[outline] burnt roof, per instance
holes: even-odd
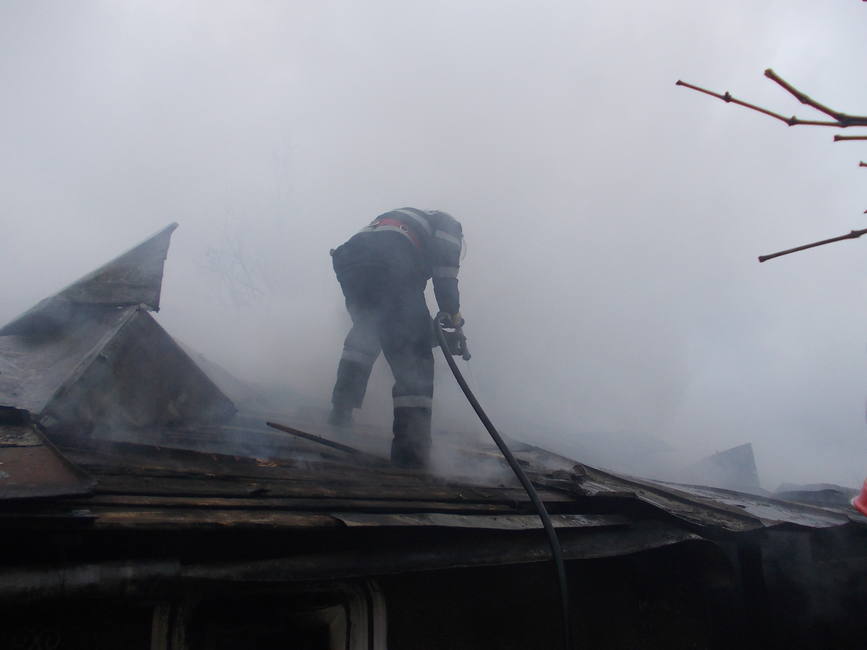
[[[99,305],[115,307],[138,305],[150,310],[159,311],[159,307],[164,265],[172,234],[177,227],[177,223],[172,223],[132,248],[74,282],[56,294],[42,301],[1,328],[0,336],[16,334],[29,335],[61,325],[71,317],[73,305]]]
[[[180,423],[211,423],[229,420],[237,409],[231,401],[148,312],[158,309],[164,263],[172,231],[177,227],[173,224],[53,296],[47,298],[0,330],[0,406],[26,411],[50,435],[90,435],[120,427],[156,427]]]
[[[52,445],[32,423],[27,412],[8,408],[0,408],[0,500],[85,494],[90,493],[95,485],[95,480],[69,460]]]
[[[439,439],[434,445],[471,461],[474,472],[442,478],[420,471],[396,470],[374,452],[358,453],[317,444],[315,434],[328,439],[330,433],[314,429],[306,439],[265,429],[264,418],[250,413],[235,415],[235,406],[147,312],[158,306],[162,267],[173,225],[23,315],[0,332],[0,412],[23,414],[25,425],[4,424],[0,450],[18,463],[16,473],[0,476],[1,518],[27,527],[27,522],[105,530],[261,530],[454,529],[520,531],[541,527],[526,497],[492,449],[460,439]],[[516,455],[538,487],[559,528],[598,536],[599,544],[566,544],[568,557],[624,552],[706,536],[740,534],[778,526],[806,529],[858,525],[866,520],[854,512],[816,507],[708,487],[676,485],[617,475],[571,461],[530,445],[516,445]],[[367,431],[369,438],[387,441],[389,432]],[[298,430],[311,425],[284,420]],[[44,467],[54,468],[45,477],[36,470]]]

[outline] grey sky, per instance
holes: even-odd
[[[785,480],[857,483],[867,472],[867,365],[866,242],[847,242],[758,265],[755,256],[864,227],[865,145],[832,142],[832,130],[790,128],[762,116],[674,86],[678,78],[804,117],[810,113],[761,75],[768,66],[827,105],[867,114],[867,89],[857,75],[866,54],[867,7],[853,0],[617,2],[532,1],[202,2],[4,0],[0,7],[0,193],[2,322],[173,220],[179,222],[168,261],[160,320],[170,332],[246,378],[291,385],[325,403],[347,321],[327,253],[377,213],[402,205],[445,209],[462,219],[470,248],[461,273],[474,379],[493,419],[511,434],[555,446],[588,431],[623,439],[637,432],[659,437],[688,459],[752,440],[766,488]],[[473,423],[442,363],[438,367],[438,418]],[[387,418],[389,378],[379,367],[366,411]]]

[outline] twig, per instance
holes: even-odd
[[[734,103],[769,116],[785,123],[790,126],[805,125],[844,128],[851,126],[867,126],[867,116],[855,116],[833,110],[816,101],[781,78],[771,69],[765,70],[765,76],[778,84],[802,103],[830,116],[835,121],[804,120],[795,116],[787,117],[769,110],[736,98],[727,91],[723,94],[718,93],[678,80],[675,85],[683,86],[718,98],[728,103]],[[866,137],[857,139],[867,139]]]
[[[839,127],[841,125],[836,122],[802,120],[796,116],[786,117],[780,114],[733,97],[727,90],[725,94],[721,94],[678,80],[675,85],[683,86],[711,96],[716,97],[728,103],[733,103],[764,114],[779,120],[790,126],[804,125],[825,126]]]
[[[791,94],[803,104],[807,105],[828,115],[838,122],[839,126],[844,127],[856,125],[859,126],[867,126],[867,117],[863,116],[854,116],[831,109],[814,100],[804,93],[795,88],[776,74],[772,69],[767,69],[764,74],[767,77],[778,84]]]
[[[856,239],[867,233],[867,228],[860,230],[853,230],[844,235],[804,245],[790,249],[767,255],[759,256],[758,259],[759,263],[781,256],[819,246],[847,239]]]
[[[723,94],[718,93],[678,80],[676,84],[717,98],[728,103],[733,103],[781,121],[790,126],[806,125],[845,128],[852,126],[867,126],[867,116],[852,115],[834,110],[818,102],[783,79],[770,68],[765,70],[764,74],[798,100],[799,102],[831,117],[835,121],[803,120],[793,115],[788,118],[778,113],[736,98],[727,91]],[[758,257],[760,263],[777,257],[846,239],[855,239],[867,233],[867,229],[853,230],[845,235]],[[867,135],[849,136],[835,135],[833,141],[867,141]],[[858,167],[867,167],[867,163],[861,161]]]

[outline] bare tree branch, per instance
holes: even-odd
[[[767,69],[764,74],[767,77],[778,84],[795,97],[800,102],[828,115],[834,119],[840,127],[857,126],[867,126],[867,116],[854,116],[831,109],[814,100],[804,93],[795,88],[776,74],[772,69]]]
[[[781,256],[819,246],[847,239],[855,239],[867,233],[867,228],[860,230],[853,230],[844,235],[816,242],[811,243],[775,253],[767,255],[763,255],[758,257],[759,262],[763,262]]]
[[[763,114],[783,122],[790,126],[804,125],[843,128],[854,126],[867,126],[867,116],[851,115],[834,110],[813,99],[784,80],[770,68],[765,70],[765,76],[773,81],[794,97],[801,103],[829,116],[834,121],[804,120],[795,116],[789,117],[736,98],[727,91],[722,94],[678,80],[676,84],[719,99],[728,103],[733,103]],[[867,229],[853,230],[848,234],[767,255],[759,256],[758,261],[763,262],[784,255],[846,239],[858,238],[867,233]],[[867,135],[852,136],[834,135],[834,141],[867,140]],[[861,161],[858,167],[867,167],[867,163]]]
[[[827,126],[839,128],[846,128],[852,126],[867,126],[867,116],[856,116],[836,111],[818,102],[794,87],[776,74],[772,69],[767,69],[764,75],[783,88],[803,104],[815,109],[833,118],[834,121],[804,120],[795,116],[787,117],[780,114],[736,98],[727,91],[723,94],[718,93],[678,80],[676,84],[716,97],[728,103],[734,103],[777,119],[791,126],[803,125],[820,126]],[[836,139],[843,136],[835,136]],[[866,137],[856,139],[867,139]]]
[[[764,114],[779,120],[790,126],[804,125],[825,126],[840,127],[839,122],[803,120],[795,116],[787,117],[769,110],[733,97],[727,90],[725,94],[721,94],[678,80],[675,85],[683,86],[711,96],[716,97],[728,103],[733,103]]]

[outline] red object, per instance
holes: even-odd
[[[860,495],[852,499],[851,503],[854,508],[867,517],[867,480],[866,478]]]
[[[412,242],[417,248],[421,248],[421,244],[417,237],[402,222],[395,219],[387,218],[380,218],[373,223],[372,226],[385,225],[399,228]]]

